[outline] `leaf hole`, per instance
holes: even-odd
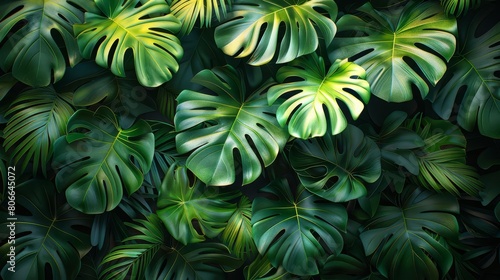
[[[10,45],[10,48],[14,48],[22,38],[16,32],[24,27],[28,24],[28,20],[20,20],[11,28],[9,33],[4,38],[0,43],[0,48],[2,48],[8,44]]]
[[[204,107],[197,107],[192,109],[192,110],[201,111],[215,111],[218,109],[214,107],[202,106]]]
[[[235,173],[235,180],[233,184],[231,185],[240,186],[241,186],[243,182],[242,165],[242,159],[241,154],[237,148],[234,148],[232,151],[233,157],[235,164],[234,163]]]
[[[43,279],[54,279],[53,276],[53,272],[51,267],[49,263],[45,263],[44,270],[45,278]]]
[[[101,46],[104,41],[106,40],[107,36],[105,36],[101,37],[96,43],[95,46]],[[92,51],[91,57],[95,58],[97,55],[99,48],[100,47],[94,47],[94,49]],[[94,29],[92,30],[90,31],[92,31],[96,30]]]
[[[107,62],[108,68],[112,68],[111,67],[113,61],[112,57],[113,58],[117,49],[120,39],[116,39],[111,46],[109,52]]]
[[[444,57],[438,52],[424,44],[420,43],[414,43],[415,47],[416,47],[427,52],[439,57],[441,60],[446,61],[446,58]],[[404,57],[403,58],[404,60]]]
[[[289,116],[288,119],[286,121],[286,125],[288,126],[292,118],[292,115],[293,117],[298,110],[299,110],[302,105],[302,103],[298,104],[297,104],[290,114],[290,118]]]
[[[430,14],[430,15],[423,18],[420,20],[423,21],[429,19],[437,15],[437,13],[432,13],[434,14]]]
[[[245,138],[255,155],[257,155],[257,157],[261,166],[265,166],[263,159],[261,154],[257,148],[257,147],[250,135],[246,134],[245,133]],[[259,125],[258,123],[257,125]]]
[[[12,16],[23,9],[24,7],[24,5],[20,5],[13,9],[3,17],[0,21],[1,22],[5,21],[8,18]],[[26,25],[28,21],[24,19],[25,20],[20,20],[25,22],[26,23],[22,25]],[[17,24],[13,26],[15,27]],[[11,28],[15,30],[17,29]]]
[[[370,49],[365,50],[354,55],[349,58],[349,61],[355,61],[374,51],[374,48],[370,48]]]
[[[330,18],[330,15],[327,10],[319,6],[313,6],[313,10],[322,15],[326,17]],[[334,20],[336,19],[331,19]]]
[[[75,230],[82,233],[89,235],[91,234],[91,228],[87,226],[76,224],[72,225],[70,227]]]
[[[20,232],[16,232],[16,238],[19,239],[21,238],[29,235],[32,234],[32,231],[24,231]],[[16,215],[18,212],[17,206],[16,205]]]
[[[334,187],[335,185],[339,180],[339,176],[333,176],[329,178],[325,184],[323,188],[323,190],[327,191]]]
[[[279,241],[280,238],[284,235],[286,230],[284,229],[283,229],[275,236],[270,244],[274,244]]]
[[[193,227],[199,235],[204,235],[199,221],[197,220],[199,219],[193,219],[192,218],[191,223]]]
[[[64,14],[59,13],[57,15],[63,20],[69,23],[71,22],[63,15]]]

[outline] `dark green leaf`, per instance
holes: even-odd
[[[89,0],[84,0],[75,2],[64,0],[39,0],[33,1],[14,0],[10,1],[2,1],[0,12],[0,41],[8,38],[0,49],[0,66],[6,71],[12,70],[12,75],[21,82],[36,87],[48,86],[52,80],[56,82],[62,78],[66,69],[66,58],[71,66],[77,64],[81,58],[76,41],[73,35],[72,25],[83,22],[83,12],[77,7],[91,8],[93,3]],[[54,38],[55,33],[62,38],[62,43]],[[64,48],[60,47],[64,43]]]
[[[380,156],[380,151],[376,144],[370,139],[364,136],[363,132],[353,125],[349,125],[341,134],[334,136],[327,134],[321,138],[315,138],[308,140],[295,140],[289,155],[290,163],[299,176],[300,182],[310,191],[326,199],[336,202],[342,202],[358,198],[366,194],[365,182],[373,183],[378,179],[381,173]]]
[[[275,181],[261,190],[276,198],[258,197],[254,199],[252,206],[253,213],[252,220],[254,240],[261,255],[266,254],[274,267],[282,266],[288,272],[299,275],[314,275],[319,273],[319,269],[328,255],[341,253],[343,245],[343,239],[340,231],[345,231],[347,220],[347,211],[339,204],[329,203],[309,192],[304,187],[299,186],[296,195],[293,195],[286,181]]]
[[[459,207],[456,199],[448,194],[440,194],[419,189],[406,189],[401,198],[401,205],[395,206],[380,206],[376,215],[366,223],[361,232],[360,237],[362,241],[367,255],[372,255],[372,260],[381,274],[392,279],[438,279],[449,271],[452,264],[453,258],[449,250],[440,242],[442,238],[454,239],[458,237],[458,224],[454,214],[459,214]]]
[[[10,117],[4,132],[5,141],[4,144],[6,150],[11,152],[10,154],[13,159],[14,164],[20,164],[19,171],[23,171],[31,161],[33,164],[33,170],[35,174],[40,166],[43,173],[46,174],[48,164],[54,151],[53,147],[54,143],[58,138],[66,133],[66,126],[69,119],[75,111],[72,105],[72,97],[70,93],[57,93],[52,86],[44,88],[37,88],[25,91],[18,96],[11,105],[6,114]]]
[[[476,196],[482,188],[482,184],[476,171],[475,168],[466,164],[466,140],[459,128],[447,121],[415,117],[407,126],[411,128],[424,140],[425,144],[417,153],[419,165],[419,174],[417,178],[419,183],[424,187],[438,191],[445,190],[458,196],[460,194],[459,190],[463,190],[470,195]]]
[[[218,280],[226,278],[224,272],[221,266],[238,267],[242,262],[230,256],[228,248],[219,243],[213,243],[205,242],[203,243],[190,244],[186,246],[172,246],[167,250],[157,254],[150,264],[146,267],[146,279],[163,279],[182,280],[189,279]]]
[[[487,16],[497,16],[493,13],[480,13],[476,16],[465,18],[459,26],[458,48],[456,53],[449,63],[449,69],[443,79],[433,90],[429,98],[433,103],[434,110],[444,119],[448,119],[455,105],[456,100],[462,98],[458,112],[458,124],[467,130],[472,131],[477,124],[479,130],[483,135],[495,138],[500,138],[500,80],[497,73],[500,66],[500,23],[497,23],[479,36],[476,34],[482,29],[481,24]]]
[[[124,187],[129,195],[136,191],[141,185],[143,181],[143,174],[149,171],[153,159],[154,147],[154,137],[147,122],[140,120],[128,129],[122,129],[113,112],[107,107],[101,107],[95,112],[83,109],[76,112],[68,122],[68,135],[57,140],[54,147],[56,152],[53,161],[54,167],[59,170],[56,177],[56,185],[59,191],[64,190],[69,203],[75,208],[86,213],[100,213],[114,209],[121,202]],[[140,168],[135,165],[132,158],[139,164]]]
[[[134,223],[127,224],[139,233],[122,241],[127,244],[118,245],[114,247],[111,252],[106,255],[101,264],[101,265],[110,264],[100,272],[99,279],[109,280],[110,279],[144,279],[145,271],[155,256],[166,242],[162,224],[160,219],[155,215],[149,215],[146,220],[138,220]],[[128,241],[137,241],[141,243],[132,243]]]
[[[16,237],[15,242],[16,254],[15,267],[16,273],[12,275],[7,269],[10,265],[4,265],[1,274],[3,279],[10,279],[13,275],[17,279],[46,279],[45,269],[49,269],[50,280],[56,280],[75,279],[80,269],[80,260],[91,248],[88,231],[90,230],[91,218],[75,210],[57,195],[54,185],[49,181],[34,179],[18,185],[15,189],[15,200],[17,208],[15,226]],[[0,259],[2,264],[6,264],[8,249],[14,245],[5,242],[0,249],[1,254]],[[1,211],[0,216],[3,221],[1,225],[4,229],[11,223],[7,219],[7,212]],[[21,206],[28,212],[20,215]]]
[[[158,121],[148,121],[148,122],[152,129],[155,139],[155,146],[154,155],[150,170],[145,176],[145,181],[149,182],[153,186],[158,189],[159,189],[168,169],[176,160],[177,153],[175,145],[175,135],[174,127],[170,124]]]

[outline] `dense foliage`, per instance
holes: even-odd
[[[143,0],[5,0],[0,2],[0,116],[1,238],[0,257],[2,279],[456,279],[500,278],[500,32],[499,5],[489,0]],[[8,271],[10,246],[4,230],[10,224],[8,206],[15,198],[16,272]]]

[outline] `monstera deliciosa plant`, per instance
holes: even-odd
[[[500,277],[500,36],[499,4],[489,0],[34,0],[6,0],[0,2],[0,224],[1,279],[377,279],[496,279]],[[5,232],[14,220],[15,232]]]

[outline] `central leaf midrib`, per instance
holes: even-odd
[[[114,146],[117,141],[119,138],[122,132],[122,130],[118,130],[118,134],[115,137],[108,150],[108,151],[105,156],[101,162],[99,166],[99,168],[97,168],[92,179],[88,185],[88,186],[82,199],[82,201],[85,201],[89,190],[90,190],[93,181],[97,182],[98,185],[99,183],[97,180],[97,176],[100,170],[102,170],[103,165],[107,162],[107,159],[110,155],[112,150],[113,152],[114,150]],[[113,186],[109,186],[107,187],[111,187]]]

